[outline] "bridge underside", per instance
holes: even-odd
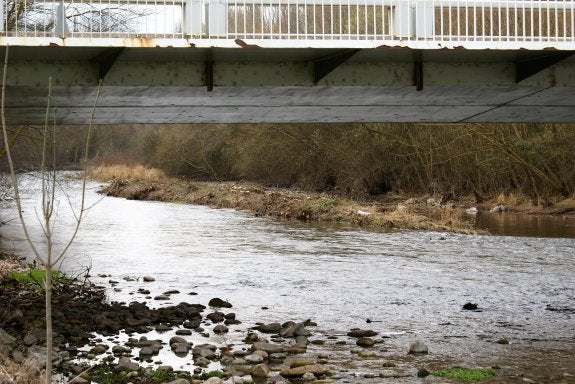
[[[8,124],[42,124],[45,119],[48,90],[48,78],[52,76],[51,106],[56,108],[56,121],[61,124],[86,124],[96,95],[98,79],[103,77],[103,85],[94,118],[96,124],[147,123],[193,123],[396,122],[575,122],[575,58],[568,51],[517,51],[417,50],[398,48],[351,50],[299,48],[295,49],[233,48],[178,48],[48,47],[10,47],[6,87],[6,119]]]

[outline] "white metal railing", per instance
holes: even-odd
[[[446,45],[472,47],[474,43],[494,48],[530,48],[553,47],[559,49],[575,49],[575,0],[304,0],[15,0],[0,0],[0,36],[12,37],[109,38],[149,38],[231,40],[257,40],[266,46],[331,46],[343,41],[349,46],[413,44],[438,49]]]

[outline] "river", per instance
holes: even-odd
[[[410,231],[379,233],[344,227],[316,226],[255,217],[246,212],[189,205],[126,200],[99,196],[97,183],[89,183],[87,199],[90,209],[61,269],[73,273],[89,266],[94,283],[107,286],[110,300],[127,302],[146,299],[136,290],[144,286],[154,296],[168,290],[179,290],[169,301],[148,300],[150,306],[176,304],[181,301],[205,304],[213,297],[220,297],[231,302],[242,324],[228,336],[228,343],[239,342],[247,327],[262,322],[312,319],[319,324],[313,331],[323,337],[333,336],[341,339],[353,327],[373,329],[386,338],[380,351],[384,359],[402,361],[412,340],[424,340],[431,352],[425,364],[444,364],[518,366],[542,364],[545,369],[565,370],[566,375],[575,374],[575,359],[572,354],[575,344],[575,239],[560,237],[472,235]],[[23,255],[29,254],[11,207],[3,207],[2,246]],[[333,353],[333,359],[349,369],[350,374],[381,370],[371,359],[360,362],[335,347],[327,352],[324,344],[317,353]],[[40,230],[36,220],[37,188],[29,183],[24,192],[24,213],[35,236]],[[57,241],[63,244],[73,224],[67,199],[61,198],[57,206],[60,219],[56,226]],[[162,356],[174,365],[189,366],[187,361]],[[461,310],[466,302],[477,303],[479,311]],[[77,190],[77,181],[67,181],[62,188]],[[155,282],[143,283],[140,278],[145,275],[155,276]],[[77,201],[77,194],[69,196],[73,206]],[[113,289],[109,283],[110,279],[119,282]],[[509,340],[509,345],[497,344],[502,339]]]

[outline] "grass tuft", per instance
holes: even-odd
[[[466,368],[460,368],[456,367],[454,368],[446,369],[433,372],[433,376],[440,377],[456,379],[464,381],[474,381],[494,377],[496,372],[491,368],[472,369]]]
[[[166,176],[162,170],[141,165],[102,165],[89,168],[88,172],[88,176],[93,179],[104,182],[104,181],[117,180],[134,180],[155,181],[164,179]]]

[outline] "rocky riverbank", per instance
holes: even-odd
[[[400,383],[419,383],[426,376],[425,382],[438,383],[457,381],[433,375],[458,365],[458,357],[445,352],[439,353],[434,345],[405,334],[400,337],[379,332],[376,320],[369,320],[343,333],[327,333],[321,330],[321,325],[305,319],[279,319],[273,322],[243,323],[241,314],[234,311],[233,303],[214,297],[206,303],[183,303],[161,306],[178,291],[153,292],[154,276],[128,277],[136,282],[133,294],[143,298],[129,303],[110,303],[106,300],[104,287],[96,287],[83,277],[57,284],[54,301],[56,364],[64,382],[85,383],[149,384],[298,383],[326,384],[395,382]],[[12,258],[5,258],[1,264],[0,302],[7,303],[0,310],[0,384],[38,384],[45,348],[43,292],[37,284],[20,282],[9,277],[8,272],[15,269],[28,270]],[[493,342],[493,349],[498,351],[498,357],[490,357],[491,364],[485,365],[485,356],[472,367],[495,376],[484,379],[488,383],[574,383],[575,369],[571,352],[563,347],[515,345],[504,338]],[[20,371],[7,369],[15,365],[26,369],[36,377],[19,380]],[[110,276],[98,276],[107,280],[107,290],[124,286]],[[178,365],[163,361],[160,356],[176,357],[182,363]],[[474,310],[473,305],[466,305],[461,310]]]
[[[346,372],[331,362],[329,353],[308,353],[308,345],[320,346],[330,341],[342,348],[347,347],[358,358],[374,358],[373,347],[384,342],[375,331],[352,329],[347,335],[326,340],[313,335],[316,324],[309,320],[260,323],[244,326],[232,309],[232,303],[214,297],[206,305],[185,303],[152,309],[145,302],[119,303],[106,303],[103,287],[92,286],[86,279],[75,280],[57,284],[53,300],[55,363],[64,380],[75,383],[168,383],[175,384],[198,383],[284,383],[293,382],[332,383],[346,377]],[[28,384],[39,381],[42,362],[45,358],[44,295],[38,284],[22,282],[10,277],[9,272],[16,270],[26,270],[12,257],[4,257],[0,265],[2,269],[0,301],[9,304],[0,310],[0,356],[5,366],[35,366],[36,378],[27,377]],[[165,348],[176,356],[189,360],[189,370],[179,371],[154,359]],[[401,367],[394,371],[395,364],[387,363],[387,371],[382,377],[417,377],[418,369]],[[18,378],[23,372],[0,370],[0,384],[21,383]],[[425,355],[427,347],[417,342],[409,353]],[[148,339],[145,335],[152,331],[173,336],[161,339]],[[155,280],[150,276],[143,276],[140,293],[147,294],[146,284]],[[160,301],[170,297],[175,291],[169,291],[148,299]],[[238,342],[237,334],[228,340],[226,336],[230,332],[243,332],[242,340]],[[192,335],[207,339],[203,344],[190,342]],[[222,341],[216,344],[208,340],[211,335],[220,335]],[[365,379],[380,377],[375,374],[366,374]],[[123,340],[118,339],[120,332],[128,337]]]

